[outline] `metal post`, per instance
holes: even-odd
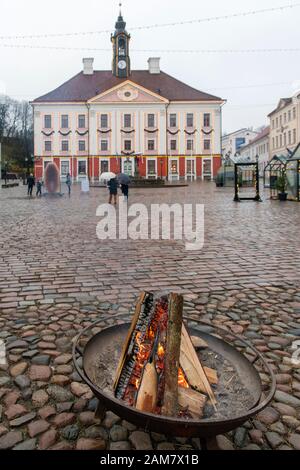
[[[297,160],[297,187],[298,199],[298,203],[300,200],[300,160]]]
[[[257,158],[256,167],[256,196],[255,200],[259,202],[261,202],[260,194],[259,183],[259,165],[258,160]]]
[[[238,179],[238,166],[239,165],[235,164],[235,175],[234,179],[235,187],[235,194],[234,201],[236,202],[240,202],[239,196]]]

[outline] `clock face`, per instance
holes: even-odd
[[[124,60],[120,60],[118,63],[118,68],[122,70],[126,68],[126,61]]]

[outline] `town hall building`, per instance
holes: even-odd
[[[126,30],[126,24],[120,12],[116,25],[116,29],[111,38],[113,50],[112,70],[95,71],[93,66],[94,58],[83,58],[83,71],[72,78],[53,91],[33,101],[34,117],[34,147],[35,177],[43,178],[47,163],[54,162],[57,166],[63,180],[69,172],[74,182],[88,178],[93,182],[97,182],[103,172],[111,171],[117,174],[121,172],[150,179],[164,178],[170,181],[204,179],[212,180],[221,165],[221,131],[223,99],[195,89],[172,77],[160,69],[160,59],[155,57],[148,60],[148,70],[133,70],[130,58],[130,36]]]

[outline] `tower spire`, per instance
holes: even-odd
[[[130,36],[126,30],[126,23],[123,18],[122,13],[122,0],[120,0],[119,5],[120,9],[119,14],[117,21],[115,25],[115,31],[111,38],[113,45],[113,63],[112,70],[114,75],[121,78],[125,78],[129,76],[131,72],[130,63],[129,48]]]

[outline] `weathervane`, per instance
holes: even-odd
[[[120,0],[119,4],[120,10],[120,17],[122,15],[122,11],[121,10],[122,6],[122,2]]]

